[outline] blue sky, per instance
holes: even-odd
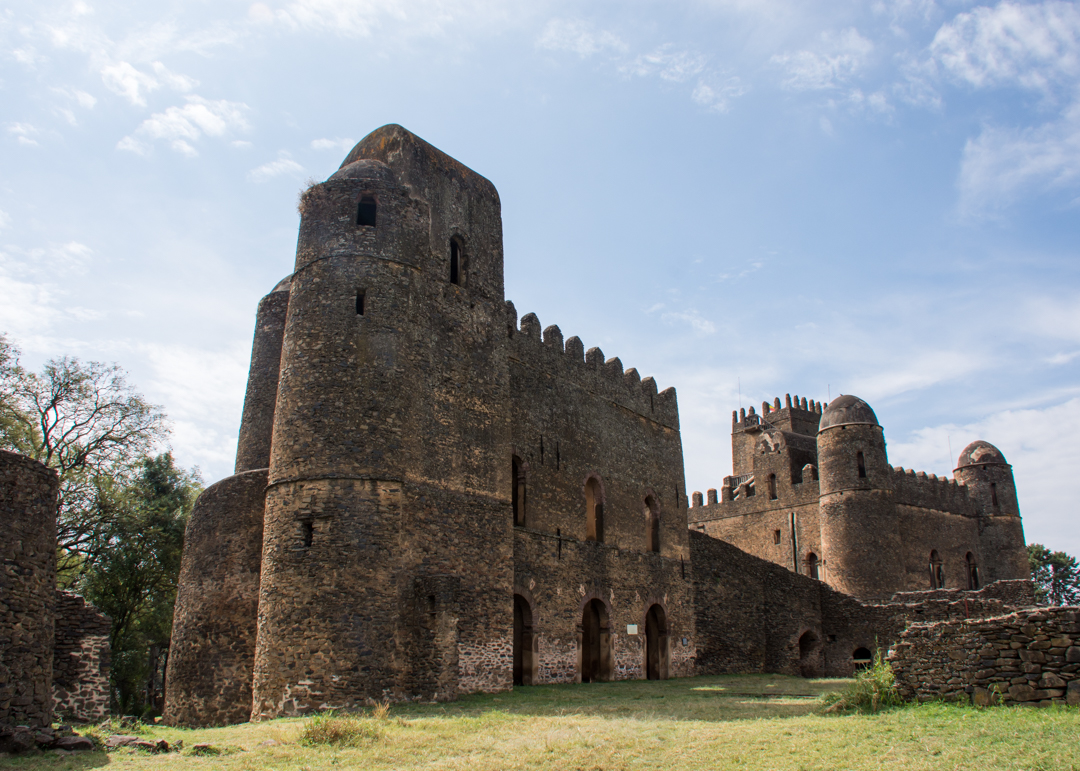
[[[885,428],[891,463],[948,476],[962,447],[977,437],[995,443],[1014,465],[1028,540],[1080,554],[1080,521],[1071,484],[1080,462],[1080,12],[1076,3],[735,0],[513,3],[482,0],[314,0],[129,3],[9,2],[0,13],[0,326],[20,345],[30,366],[64,353],[122,364],[136,386],[171,415],[176,459],[214,481],[231,472],[256,303],[293,266],[299,189],[332,173],[355,141],[382,124],[398,122],[494,181],[503,200],[507,297],[529,312],[678,390],[689,489],[716,487],[730,470],[730,410],[789,393],[819,400],[850,392],[869,400]]]

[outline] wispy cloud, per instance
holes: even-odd
[[[264,182],[282,175],[302,176],[304,170],[303,166],[293,160],[288,152],[280,151],[278,159],[264,164],[250,171],[248,176],[251,181],[258,183]]]
[[[18,123],[9,124],[7,128],[9,134],[13,135],[21,145],[34,147],[39,146],[39,143],[34,137],[40,133],[38,129],[29,123],[18,122]]]
[[[875,46],[852,26],[839,32],[826,32],[821,35],[817,46],[813,49],[805,49],[771,56],[771,62],[783,69],[786,75],[783,81],[784,86],[793,90],[818,90],[836,88],[848,82],[862,69]]]
[[[649,53],[637,56],[620,68],[623,72],[640,77],[658,75],[661,79],[680,83],[688,81],[704,71],[708,62],[708,56],[689,49],[680,49],[671,45],[665,45]]]
[[[346,151],[350,150],[356,143],[353,139],[345,138],[336,138],[334,139],[322,138],[311,140],[310,147],[315,150],[331,150]]]
[[[147,141],[160,140],[166,141],[174,151],[192,157],[199,154],[192,143],[198,141],[202,136],[221,137],[235,131],[246,131],[249,127],[244,115],[247,108],[246,104],[221,100],[208,100],[195,95],[187,97],[186,105],[170,107],[163,112],[154,114],[140,125],[133,134],[123,138],[118,144],[117,148],[145,155],[150,150]]]
[[[548,50],[571,52],[583,58],[605,51],[623,53],[628,49],[628,45],[612,32],[597,28],[587,22],[575,19],[553,19],[547,23],[536,42],[537,47]]]

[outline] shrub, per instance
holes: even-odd
[[[903,702],[896,688],[894,676],[890,665],[884,659],[879,647],[875,652],[872,665],[856,673],[855,681],[842,692],[833,692],[825,694],[822,698],[826,713],[853,712],[875,712],[884,707],[900,706]]]
[[[300,743],[311,746],[322,745],[353,747],[380,740],[383,736],[383,729],[379,722],[386,716],[386,709],[376,708],[376,712],[381,712],[381,716],[367,718],[352,714],[340,714],[330,711],[317,714],[306,722],[300,736]]]

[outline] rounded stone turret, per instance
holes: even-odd
[[[238,440],[235,473],[268,468],[270,456],[274,411],[276,403],[282,344],[289,297],[291,275],[280,281],[258,306],[247,388]]]
[[[56,530],[58,479],[56,472],[27,456],[0,450],[0,517],[5,536],[0,541],[0,641],[0,727],[23,726],[46,729],[52,723],[53,701],[52,677],[54,646],[54,616],[56,601]]]
[[[490,182],[399,126],[385,126],[362,140],[332,177],[306,190],[301,201],[301,222],[282,350],[266,504],[252,719],[363,705],[367,699],[450,699],[458,692],[511,685],[512,574],[508,394],[500,203]]]
[[[980,568],[983,582],[998,580],[1029,578],[1029,568],[1016,488],[1011,466],[997,447],[985,441],[978,440],[966,446],[960,454],[954,474],[955,479],[966,486],[967,492],[982,523],[980,535],[983,558]]]
[[[882,429],[869,405],[858,397],[847,395],[834,399],[822,413],[817,440],[820,499],[821,535],[825,580],[839,590],[861,599],[877,599],[889,596],[901,582],[901,545],[896,512],[891,493],[890,469]]]

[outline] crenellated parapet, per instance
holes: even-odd
[[[562,378],[594,394],[602,395],[622,408],[674,430],[679,430],[679,423],[676,391],[673,386],[659,392],[655,380],[650,376],[642,378],[635,368],[625,369],[619,357],[606,358],[599,347],[585,348],[580,338],[573,336],[566,339],[557,324],[542,329],[537,314],[530,313],[523,316],[518,325],[516,308],[507,300],[506,305],[511,357],[531,367],[548,373],[549,377]]]
[[[894,502],[898,505],[904,505],[968,516],[976,516],[976,510],[968,494],[967,486],[955,479],[899,467],[890,467]]]

